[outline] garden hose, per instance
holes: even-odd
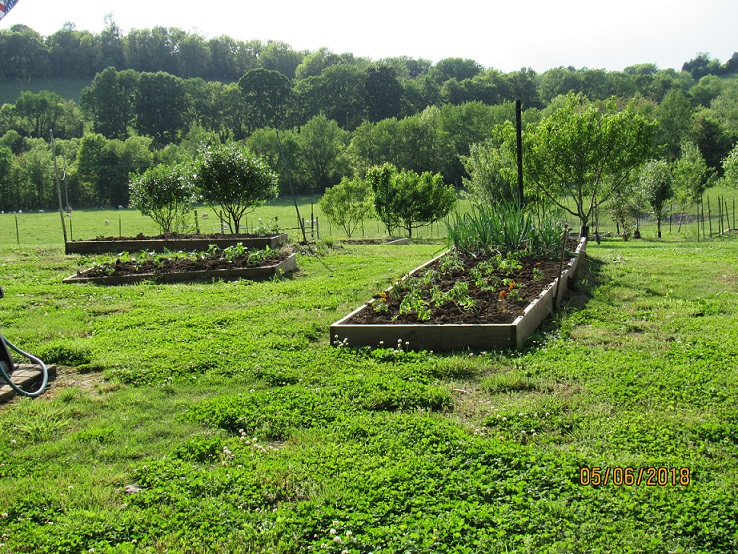
[[[11,343],[0,334],[0,377],[6,381],[11,388],[21,395],[33,398],[40,396],[44,391],[48,382],[48,372],[46,366],[41,360],[17,347]],[[40,369],[42,380],[40,387],[35,391],[31,392],[25,390],[13,382],[10,375],[16,367],[13,362],[8,348],[13,350],[33,363]]]

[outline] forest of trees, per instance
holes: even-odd
[[[70,23],[48,38],[21,24],[0,32],[0,81],[29,81],[42,78],[82,79],[89,82],[77,103],[52,91],[22,92],[15,102],[0,106],[0,211],[48,208],[54,205],[53,169],[49,130],[53,129],[60,163],[73,207],[129,205],[129,174],[139,174],[160,163],[175,164],[192,158],[210,144],[242,140],[254,153],[262,155],[279,175],[280,190],[287,191],[289,177],[298,193],[319,193],[346,177],[363,176],[370,167],[386,163],[411,171],[440,173],[446,182],[460,186],[468,176],[464,161],[476,145],[492,140],[494,126],[514,119],[514,99],[522,99],[524,125],[537,122],[559,109],[567,92],[583,93],[593,103],[616,97],[621,103],[632,102],[643,116],[657,123],[652,157],[673,161],[681,157],[686,144],[696,145],[714,177],[718,177],[738,138],[738,52],[724,64],[702,52],[677,71],[646,63],[615,71],[560,66],[540,74],[526,68],[506,74],[468,59],[450,58],[436,62],[406,57],[372,60],[326,50],[296,51],[283,42],[239,41],[223,36],[210,39],[174,28],[134,29],[125,36],[110,17],[100,34],[77,30]]]

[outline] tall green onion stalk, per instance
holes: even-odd
[[[449,244],[459,251],[475,255],[485,255],[530,252],[549,257],[557,256],[562,227],[558,215],[553,213],[542,213],[536,217],[528,207],[520,207],[513,203],[502,203],[494,205],[476,203],[472,205],[471,210],[463,215],[456,211],[446,220]]]

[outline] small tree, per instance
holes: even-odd
[[[205,201],[215,210],[218,205],[231,233],[239,233],[241,220],[245,215],[278,195],[278,177],[265,161],[237,143],[230,142],[222,145],[211,146],[196,164],[196,174],[195,181]]]
[[[375,210],[391,234],[393,229],[399,226],[407,231],[408,237],[412,237],[412,230],[436,221],[446,216],[456,203],[457,197],[453,186],[445,184],[441,175],[428,172],[420,174],[407,170],[398,171],[393,165],[386,164],[369,170],[366,178],[373,190]]]
[[[608,212],[616,224],[618,233],[626,242],[637,227],[637,222],[639,217],[641,204],[641,193],[634,178],[628,180],[612,195],[608,204]]]
[[[640,166],[649,154],[654,125],[646,120],[632,105],[620,111],[614,98],[600,105],[591,104],[584,97],[571,94],[566,96],[562,107],[538,124],[529,126],[524,136],[527,181],[537,187],[542,194],[562,209],[579,218],[582,233],[587,234],[590,219],[599,205],[606,201],[621,188],[632,172]]]
[[[141,175],[131,175],[129,187],[131,205],[140,211],[143,215],[150,216],[160,228],[163,234],[186,230],[186,215],[197,200],[198,196],[192,181],[192,176],[188,166],[182,164],[171,166],[161,164],[147,170]]]
[[[373,211],[373,200],[370,186],[363,180],[356,178],[352,179],[344,177],[339,184],[327,189],[320,201],[320,207],[323,213],[331,223],[340,227],[344,230],[349,239],[353,233]]]
[[[517,176],[516,160],[510,158],[508,149],[501,149],[488,141],[471,145],[469,156],[462,156],[461,161],[469,177],[462,179],[464,187],[480,202],[491,204],[497,204],[501,202],[516,203],[518,199]]]
[[[657,220],[657,236],[661,239],[661,222],[665,216],[665,212],[666,202],[673,197],[673,177],[670,170],[669,165],[665,160],[652,160],[645,165],[640,171],[639,180],[644,196]]]
[[[681,146],[681,156],[675,160],[672,166],[672,172],[674,179],[674,196],[680,206],[681,213],[679,222],[678,233],[681,229],[684,212],[687,206],[699,203],[705,190],[709,173],[705,160],[696,144],[692,142],[684,142]]]
[[[722,166],[724,171],[723,179],[727,187],[738,188],[738,142],[727,156],[722,162]]]

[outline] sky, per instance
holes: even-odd
[[[71,21],[78,28],[98,33],[104,26],[104,17],[109,14],[124,32],[158,26],[179,28],[211,38],[224,34],[240,40],[284,41],[297,50],[313,51],[324,46],[335,53],[347,52],[376,60],[387,57],[404,56],[427,59],[434,63],[445,58],[469,58],[486,67],[508,72],[527,67],[540,72],[556,67],[620,70],[634,64],[653,63],[662,69],[677,69],[703,52],[725,63],[738,49],[738,0],[622,0],[609,2],[593,0],[509,0],[504,3],[492,0],[456,0],[441,2],[410,0],[375,0],[363,3],[340,0],[259,0],[253,3],[234,0],[150,0],[146,2],[126,0],[20,0],[0,23],[0,30],[22,23],[47,36]]]

